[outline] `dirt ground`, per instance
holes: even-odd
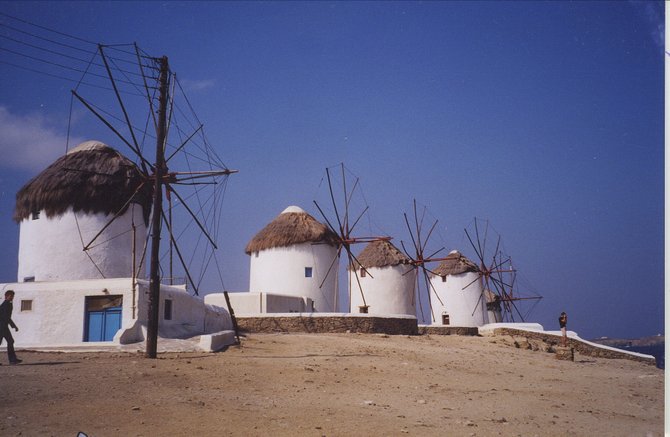
[[[664,404],[664,371],[645,364],[624,360],[611,360],[577,356],[574,362],[557,360],[551,353],[517,349],[506,344],[503,338],[445,336],[392,336],[365,334],[251,334],[240,345],[219,353],[162,353],[155,361],[132,353],[19,353],[25,363],[8,367],[4,353],[0,370],[0,436],[76,436],[80,430],[90,436],[303,436],[497,436],[663,436]]]

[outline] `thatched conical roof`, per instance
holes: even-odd
[[[145,222],[150,214],[152,188],[151,184],[146,184],[138,190],[144,179],[140,171],[134,163],[114,149],[98,141],[86,141],[62,156],[22,187],[17,193],[14,220],[18,222],[29,217],[33,212],[44,211],[48,218],[63,214],[70,208],[75,212],[115,214],[120,211],[129,199],[143,207]]]
[[[288,246],[305,243],[324,243],[335,247],[338,243],[338,236],[330,230],[327,226],[319,222],[310,215],[300,208],[292,206],[285,210],[271,222],[255,235],[245,248],[245,253],[248,254],[272,248]]]
[[[408,264],[412,261],[399,250],[388,240],[377,240],[368,244],[360,254],[356,257],[362,267],[366,268],[381,267],[389,267],[401,264]]]
[[[479,267],[459,252],[455,250],[448,254],[445,260],[440,263],[437,268],[432,270],[436,275],[440,276],[455,275],[470,272],[479,272]]]

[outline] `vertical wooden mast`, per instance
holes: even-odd
[[[157,358],[157,343],[159,319],[160,289],[159,254],[162,208],[162,191],[163,179],[167,171],[165,162],[164,149],[167,127],[167,96],[169,72],[167,56],[159,59],[160,65],[160,72],[159,81],[160,87],[158,115],[158,122],[155,169],[154,171],[155,179],[152,220],[152,234],[150,278],[146,348],[145,357],[150,358]]]

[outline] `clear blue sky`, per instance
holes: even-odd
[[[530,319],[556,330],[558,313],[567,311],[571,327],[583,337],[635,337],[663,332],[664,276],[664,76],[664,5],[659,2],[523,2],[1,2],[0,11],[66,33],[106,44],[137,42],[148,54],[169,56],[171,67],[188,86],[188,95],[211,140],[228,166],[241,171],[229,180],[219,236],[224,284],[231,291],[248,289],[248,260],[243,248],[253,235],[289,205],[298,205],[320,218],[312,202],[324,198],[324,169],[343,162],[360,180],[370,213],[359,233],[392,235],[396,244],[409,239],[402,214],[409,211],[415,197],[439,223],[435,243],[474,256],[462,232],[475,217],[486,219],[499,232],[527,287],[544,296]],[[17,189],[64,151],[72,83],[0,64],[0,122],[3,134],[0,139],[0,239],[5,245],[0,264],[0,282],[16,280],[18,227],[11,219]],[[101,138],[75,123],[73,136],[100,139],[123,151],[112,137]],[[25,38],[8,27],[17,23],[0,15],[0,35]],[[10,47],[10,41],[2,37],[0,47]],[[0,61],[9,57],[0,50]]]

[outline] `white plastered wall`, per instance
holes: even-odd
[[[318,244],[305,243],[297,245],[269,249],[258,252],[252,252],[250,256],[250,291],[309,298],[313,300],[315,312],[337,312],[337,275],[339,260],[336,260],[338,250],[334,247],[326,244]],[[305,277],[305,267],[312,267],[312,277]]]
[[[36,221],[29,217],[20,222],[19,255],[17,281],[22,282],[27,278],[32,278],[36,281],[55,281],[128,277],[133,277],[133,261],[137,266],[141,262],[146,238],[146,228],[141,207],[133,203],[124,214],[118,217],[105,229],[113,216],[101,214],[74,213],[70,210],[59,216],[47,218],[43,210]],[[103,228],[102,234],[96,238],[87,252],[83,250]],[[140,278],[145,276],[145,268],[136,269]],[[133,259],[133,246],[135,250],[135,258]]]
[[[29,282],[6,284],[0,284],[0,292],[3,297],[6,290],[11,289],[15,291],[14,306],[12,318],[19,328],[19,332],[13,334],[17,346],[34,345],[59,345],[83,343],[85,332],[85,297],[90,296],[123,295],[122,326],[133,325],[132,312],[133,300],[132,281],[129,277],[116,279],[51,282]],[[21,300],[32,300],[32,307],[31,311],[21,311]]]
[[[232,309],[236,315],[245,314],[280,313],[291,313],[296,312],[303,313],[312,311],[312,302],[310,298],[265,293],[259,292],[239,292],[228,294]],[[224,294],[222,293],[212,293],[204,297],[205,303],[225,308],[227,307]]]
[[[379,268],[368,268],[366,276],[362,277],[360,271],[349,271],[349,277],[351,288],[351,312],[358,313],[359,307],[364,305],[362,293],[365,298],[365,303],[369,306],[368,313],[378,315],[404,314],[416,316],[416,306],[414,288],[416,278],[416,271],[412,266],[398,265]],[[356,279],[357,274],[360,286]]]
[[[159,336],[167,338],[188,338],[198,335],[233,329],[232,320],[225,306],[210,305],[205,302],[203,298],[191,295],[184,287],[161,285],[159,312]],[[148,309],[149,281],[139,281],[140,289],[143,297],[143,301],[139,315],[140,324],[146,325]],[[172,300],[172,320],[164,320],[166,299]]]
[[[487,310],[487,314],[489,323],[498,323],[502,322],[502,315],[501,310]]]
[[[19,332],[14,334],[16,346],[51,346],[84,344],[86,320],[86,297],[91,296],[119,295],[123,296],[121,328],[114,337],[115,343],[130,343],[144,340],[148,315],[148,281],[139,281],[134,290],[132,278],[106,279],[51,282],[28,282],[5,284],[0,284],[0,292],[3,297],[6,290],[11,289],[15,291],[14,308],[12,318],[19,328]],[[207,305],[202,298],[192,296],[183,288],[162,285],[159,308],[159,336],[166,338],[188,338],[196,335],[214,333],[232,329],[232,322],[228,310],[212,305]],[[172,320],[164,320],[164,303],[166,299],[172,299]],[[33,308],[29,311],[21,311],[21,300],[30,300]]]
[[[430,280],[435,292],[431,292],[430,297],[435,319],[431,324],[442,325],[442,314],[449,314],[450,326],[477,327],[488,323],[488,316],[486,308],[486,300],[483,294],[482,283],[478,273],[472,272],[468,272],[456,275],[447,275],[444,283],[441,276],[433,276]],[[441,302],[436,298],[435,293],[440,297]]]

